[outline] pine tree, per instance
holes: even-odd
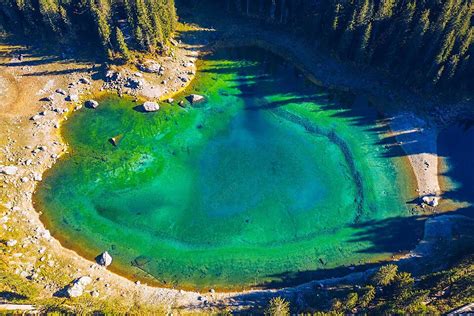
[[[116,27],[115,32],[115,38],[118,52],[121,54],[122,58],[126,61],[130,60],[131,56],[127,45],[124,38],[122,31],[121,32],[120,28]]]
[[[98,6],[94,1],[90,0],[90,9],[94,20],[96,24],[97,32],[101,41],[101,43],[105,51],[111,47],[110,40],[110,26],[108,20],[107,14],[108,12],[106,4],[104,0],[100,1]]]
[[[393,11],[395,6],[395,0],[381,0],[379,6],[378,14],[377,14],[380,19],[385,19],[389,18],[393,15]]]
[[[366,26],[361,38],[358,54],[358,60],[361,61],[368,59],[369,55],[367,51],[367,49],[370,39],[372,31],[372,24],[369,22]]]
[[[334,11],[334,16],[332,24],[332,29],[336,32],[339,27],[340,13],[342,8],[341,4],[337,3],[335,6]]]

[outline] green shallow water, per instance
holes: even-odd
[[[221,49],[201,62],[196,80],[179,99],[192,92],[207,96],[207,102],[185,109],[165,104],[156,114],[136,111],[137,102],[112,96],[105,97],[97,110],[85,109],[75,113],[62,129],[71,151],[51,169],[36,192],[35,200],[49,229],[65,245],[92,259],[100,252],[108,250],[114,258],[112,269],[127,276],[170,287],[201,289],[216,288],[225,290],[256,286],[278,286],[305,281],[321,272],[330,275],[342,267],[388,258],[399,241],[416,239],[415,232],[406,231],[386,241],[384,226],[388,219],[409,216],[406,204],[411,181],[394,160],[386,157],[375,126],[376,116],[361,98],[341,98],[307,82],[294,68],[270,53],[254,48]],[[365,123],[353,115],[347,115],[340,102],[348,102],[367,119]],[[116,135],[122,135],[117,147],[112,146],[108,139]]]

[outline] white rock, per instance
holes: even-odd
[[[71,94],[66,97],[66,101],[74,102],[78,102],[79,100],[79,96],[76,94]]]
[[[144,103],[143,106],[144,111],[149,112],[151,112],[158,111],[160,108],[157,102],[148,101]]]
[[[197,94],[191,94],[186,97],[191,104],[196,103],[198,103],[203,101],[207,98],[205,98],[201,95]]]
[[[72,298],[81,296],[82,295],[84,290],[83,287],[77,284],[74,284],[69,287],[68,287],[66,291],[68,296],[68,297]]]
[[[82,276],[74,281],[74,284],[77,284],[84,287],[92,283],[92,281],[91,277],[87,276]]]
[[[202,102],[205,100],[205,97],[201,95],[196,94],[192,94],[186,97],[186,99],[192,104]]]
[[[438,206],[440,198],[441,197],[433,196],[424,196],[422,199],[423,203],[424,203],[430,206],[434,207]]]
[[[33,116],[32,115],[31,120],[36,121],[43,117],[43,115],[37,114]]]
[[[15,175],[18,171],[18,167],[14,166],[0,166],[0,174],[11,175]]]
[[[23,177],[20,179],[22,183],[25,183],[29,181],[29,178],[27,177]]]
[[[110,265],[112,262],[112,256],[106,251],[105,251],[96,258],[96,260],[98,264],[106,267]]]
[[[6,244],[8,247],[12,247],[16,245],[17,244],[17,240],[11,239],[12,240],[8,240],[6,243]]]

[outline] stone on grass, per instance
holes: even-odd
[[[99,265],[107,267],[108,266],[112,263],[112,256],[106,251],[96,257],[96,260]]]
[[[157,102],[148,101],[144,103],[143,106],[144,111],[149,112],[154,112],[159,110],[160,108]]]

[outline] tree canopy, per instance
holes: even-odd
[[[472,92],[474,88],[472,77],[474,73],[473,48],[474,31],[473,20],[474,4],[472,0],[332,0],[325,1],[313,0],[260,0],[254,1],[226,0],[227,11],[265,20],[269,23],[286,27],[303,35],[310,41],[321,42],[332,49],[342,58],[378,67],[398,77],[400,81],[419,89],[428,90],[441,89],[458,92]]]
[[[0,26],[5,30],[13,33],[47,39],[55,39],[61,42],[76,42],[81,46],[88,43],[94,48],[101,47],[100,54],[104,56],[113,52],[120,55],[125,59],[129,59],[129,48],[150,52],[154,52],[160,49],[175,29],[176,21],[176,16],[174,0],[0,0]]]

